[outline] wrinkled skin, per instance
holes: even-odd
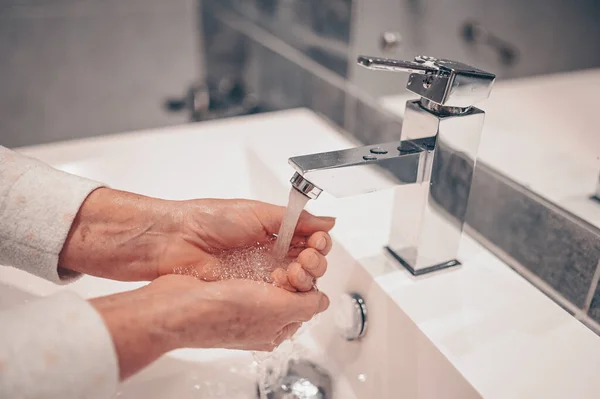
[[[126,377],[168,351],[179,348],[222,348],[270,351],[294,334],[303,322],[310,320],[314,315],[327,309],[330,301],[325,294],[317,291],[293,293],[269,284],[247,280],[232,280],[213,282],[206,282],[187,276],[168,275],[158,278],[147,286],[133,291],[94,299],[90,301],[103,317],[112,336],[119,359],[122,379]]]
[[[231,200],[207,199],[184,201],[166,201],[108,189],[99,189],[92,193],[80,209],[60,257],[60,267],[106,278],[127,281],[152,280],[160,276],[173,273],[175,269],[195,270],[195,276],[208,281],[220,280],[222,274],[217,254],[221,251],[267,242],[279,230],[286,208],[260,202],[238,199]],[[314,216],[305,211],[300,216],[288,257],[291,263],[286,270],[282,268],[273,271],[271,276],[274,282],[289,290],[307,291],[312,288],[314,279],[324,275],[327,265],[325,255],[331,250],[332,242],[328,232],[335,224],[334,218]]]
[[[91,193],[78,212],[59,257],[59,271],[74,271],[122,281],[152,281],[146,286],[136,290],[89,300],[105,322],[114,343],[118,358],[121,378],[125,379],[165,353],[176,348],[227,348],[253,350],[272,350],[289,337],[306,321],[327,308],[329,301],[325,294],[312,289],[314,280],[325,273],[327,266],[325,256],[333,245],[328,233],[334,224],[334,219],[313,216],[304,211],[299,220],[288,256],[289,266],[274,269],[270,276],[274,284],[245,280],[223,280],[223,271],[219,254],[225,251],[268,242],[278,231],[285,212],[285,208],[255,201],[206,199],[185,201],[168,201],[102,188]],[[178,268],[194,271],[195,277],[171,274]]]

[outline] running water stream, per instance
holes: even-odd
[[[280,380],[286,373],[290,362],[296,354],[297,350],[296,346],[292,338],[289,342],[285,342],[278,348],[271,353],[254,353],[254,357],[257,365],[259,390],[261,399],[268,399],[268,395],[273,389],[277,387]],[[288,205],[278,233],[276,241],[272,251],[272,255],[275,260],[282,263],[287,256],[299,218],[309,198],[294,188],[291,188],[289,194]]]
[[[265,243],[257,243],[251,246],[224,251],[216,255],[219,261],[218,276],[213,276],[219,280],[236,279],[249,279],[272,284],[271,272],[279,267],[287,269],[287,257],[297,224],[301,214],[309,198],[294,188],[290,189],[288,204],[277,236]],[[277,388],[280,381],[287,371],[290,361],[299,355],[300,348],[293,338],[281,344],[274,352],[255,352],[254,357],[256,369],[258,376],[258,384],[261,399],[268,399],[270,392]],[[180,274],[188,274],[201,279],[207,277],[199,275],[196,270],[188,268],[175,268],[174,272]],[[307,328],[302,328],[297,335]]]
[[[274,259],[283,260],[287,254],[300,216],[309,199],[309,198],[294,188],[290,189],[287,209],[281,225],[273,251]]]

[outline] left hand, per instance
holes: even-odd
[[[194,275],[205,280],[217,280],[223,277],[221,265],[218,254],[223,251],[267,242],[278,231],[286,208],[255,201],[210,199],[183,201],[166,201],[105,188],[92,192],[80,209],[59,258],[60,267],[102,277],[125,281],[152,280],[160,276],[173,273],[179,269],[192,270]],[[313,288],[313,279],[325,274],[327,263],[324,256],[331,250],[332,242],[328,232],[334,226],[334,218],[313,216],[304,210],[297,225],[288,258],[295,259],[287,269],[278,268],[270,275],[274,282],[289,290],[307,291]]]
[[[181,348],[220,348],[271,351],[295,333],[302,323],[308,321],[316,314],[325,311],[329,305],[329,299],[324,293],[316,291],[297,293],[289,292],[270,285],[247,280],[234,280],[206,283],[187,276],[170,275],[158,278],[142,288],[135,290],[89,300],[102,317],[112,339],[118,359],[121,379],[125,379],[170,350]]]

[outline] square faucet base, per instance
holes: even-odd
[[[461,263],[457,260],[453,260],[435,265],[424,268],[419,269],[415,269],[399,255],[393,250],[387,246],[385,248],[394,258],[396,260],[409,271],[412,275],[417,276],[423,275],[429,273],[448,268],[460,265]]]

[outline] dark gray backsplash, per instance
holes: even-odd
[[[475,174],[472,194],[470,199],[467,220],[470,226],[509,255],[516,261],[545,282],[578,308],[584,309],[586,299],[596,283],[594,279],[600,257],[600,231],[594,227],[563,210],[483,164],[479,163]]]
[[[590,317],[598,323],[600,323],[600,283],[599,285],[597,280],[596,283],[596,288],[594,292],[594,295],[591,302],[589,312],[589,317]],[[598,267],[600,270],[600,265]]]
[[[438,203],[453,217],[464,218],[477,237],[494,252],[530,280],[562,306],[581,320],[596,328],[590,320],[600,321],[600,288],[596,288],[598,283],[600,252],[600,231],[526,189],[481,162],[477,163],[474,171],[471,162],[459,158],[446,160],[449,166],[444,180],[456,185],[470,174],[474,173],[474,183],[467,209],[457,208],[452,200],[440,193]],[[268,110],[282,109],[301,106],[310,108],[328,119],[344,133],[357,142],[365,145],[399,140],[402,123],[400,118],[383,110],[376,101],[346,77],[307,54],[304,47],[297,48],[294,43],[271,33],[266,24],[257,24],[243,13],[216,5],[205,10],[205,18],[224,32],[230,31],[225,37],[233,38],[230,44],[245,43],[244,55],[235,58],[235,69],[243,72],[242,78]],[[210,58],[211,48],[224,49],[224,45],[208,38],[207,50]],[[210,61],[215,65],[221,65],[218,57]]]

